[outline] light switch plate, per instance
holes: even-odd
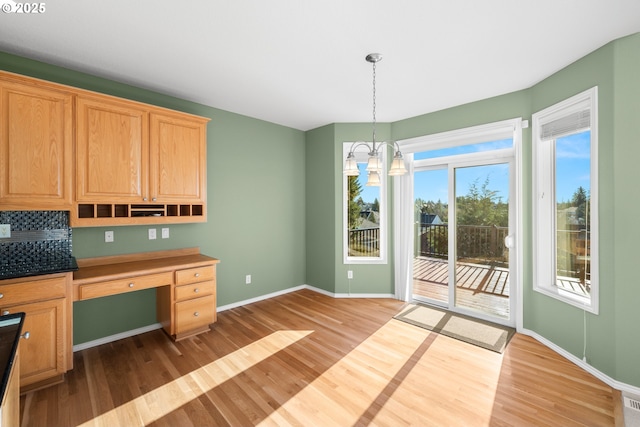
[[[0,224],[0,238],[10,238],[11,236],[11,229],[10,224]]]
[[[105,231],[105,242],[109,243],[114,241],[114,232],[112,231]]]

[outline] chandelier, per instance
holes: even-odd
[[[366,61],[372,63],[373,73],[373,124],[372,140],[371,144],[364,142],[354,142],[351,146],[345,162],[344,170],[344,174],[348,176],[357,176],[360,174],[354,152],[355,149],[361,146],[367,147],[368,151],[368,160],[366,169],[368,174],[367,186],[380,186],[380,173],[382,172],[383,166],[380,156],[380,149],[384,147],[390,147],[394,150],[394,154],[389,171],[388,176],[394,176],[403,175],[407,172],[401,152],[397,143],[384,141],[380,142],[376,142],[376,64],[382,59],[382,55],[377,53],[373,53],[366,56]]]

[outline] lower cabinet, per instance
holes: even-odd
[[[69,310],[70,301],[66,296],[67,285],[70,281],[70,273],[26,279],[12,279],[0,281],[0,314],[7,314],[21,312],[26,313],[22,331],[24,336],[20,345],[20,390],[24,392],[63,381],[65,372],[72,368],[71,345],[70,337],[71,331],[71,320]]]
[[[2,314],[21,312],[26,313],[23,329],[24,338],[21,343],[20,363],[21,367],[20,374],[20,385],[23,390],[32,384],[58,377],[62,381],[62,376],[66,371],[65,366],[64,337],[65,299],[52,300],[14,306],[9,309],[3,309]]]
[[[177,340],[208,330],[211,324],[216,321],[216,278],[215,265],[209,265],[175,271],[175,287],[158,288],[157,301],[160,319],[166,332]]]

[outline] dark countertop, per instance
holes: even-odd
[[[12,367],[14,363],[17,349],[22,331],[23,321],[24,323],[25,313],[15,313],[7,315],[0,316],[0,403],[4,398]]]
[[[0,280],[5,279],[33,276],[74,271],[78,270],[78,266],[75,257],[67,255],[60,256],[54,255],[43,256],[28,260],[15,261],[10,259],[2,261],[0,265]]]

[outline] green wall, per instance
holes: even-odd
[[[279,291],[304,284],[306,271],[305,248],[305,134],[300,131],[77,72],[0,52],[0,69],[86,89],[209,117],[207,154],[208,168],[207,182],[208,222],[203,224],[170,225],[170,239],[147,240],[147,226],[73,228],[73,253],[79,258],[200,246],[202,253],[221,259],[218,269],[218,306],[225,305]],[[155,291],[142,291],[135,293],[74,303],[74,345],[155,323]],[[115,231],[114,243],[104,243],[104,232],[107,228]],[[245,274],[252,274],[252,285],[245,285]]]
[[[640,301],[640,289],[638,277],[638,244],[640,240],[640,227],[638,227],[638,212],[640,208],[640,191],[637,186],[640,181],[640,169],[637,164],[640,157],[640,141],[638,125],[640,114],[640,33],[617,41],[614,45],[614,116],[613,153],[610,162],[612,177],[613,196],[609,198],[613,205],[601,218],[601,223],[606,222],[614,237],[611,254],[608,259],[612,265],[606,284],[613,289],[614,327],[615,357],[613,361],[615,372],[614,378],[640,387],[640,370],[637,365],[640,358],[640,332],[638,332],[638,305]]]

